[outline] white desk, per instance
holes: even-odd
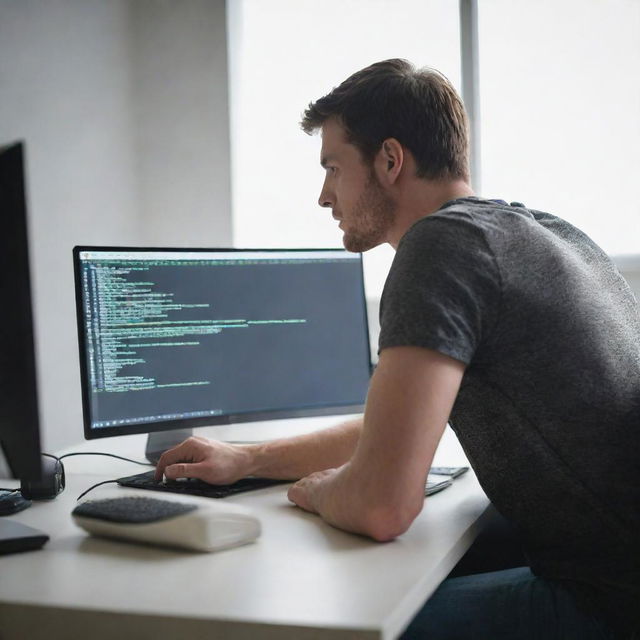
[[[489,502],[471,472],[456,480],[453,486],[427,500],[423,511],[407,533],[390,543],[381,544],[337,530],[288,503],[286,496],[287,484],[226,499],[252,508],[262,521],[263,533],[256,543],[214,554],[194,554],[91,538],[74,526],[69,515],[79,493],[98,481],[141,471],[142,467],[108,458],[78,457],[66,459],[67,489],[54,501],[38,503],[11,518],[45,531],[52,538],[42,550],[0,557],[0,639],[7,640],[74,638],[108,639],[256,639],[395,638],[466,550],[478,532],[478,520]],[[142,458],[144,440],[140,435],[83,444],[83,450],[123,452]],[[436,464],[458,464],[465,461],[453,436],[447,432],[436,457]],[[132,491],[107,485],[92,492],[94,497],[117,491]]]

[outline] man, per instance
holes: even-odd
[[[340,528],[387,542],[406,531],[424,505],[424,482],[443,429],[450,420],[489,498],[521,534],[531,566],[447,580],[412,623],[407,637],[552,638],[612,638],[632,633],[639,596],[640,474],[638,468],[638,429],[640,425],[640,319],[636,300],[605,254],[579,230],[549,214],[474,197],[468,182],[468,121],[459,97],[445,78],[433,70],[416,70],[404,60],[388,60],[361,70],[307,109],[301,126],[307,133],[322,130],[321,162],[326,174],[318,204],[333,211],[349,251],[364,251],[388,241],[397,251],[382,297],[379,364],[371,381],[364,418],[319,433],[258,445],[236,446],[193,438],[163,455],[156,477],[197,477],[213,483],[231,482],[249,474],[299,480],[289,491],[289,500]]]

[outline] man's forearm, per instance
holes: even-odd
[[[365,424],[353,455],[343,466],[305,477],[289,489],[289,499],[302,508],[317,513],[336,527],[369,536],[378,541],[390,540],[406,531],[424,506],[424,483],[436,449],[452,408],[465,370],[464,363],[434,351],[417,347],[394,347],[383,351],[369,388]]]
[[[298,479],[317,471],[341,466],[351,458],[355,450],[362,428],[362,418],[358,418],[327,429],[312,433],[265,443],[246,445],[249,469],[247,475],[252,475],[269,478]]]

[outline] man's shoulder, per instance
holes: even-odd
[[[464,243],[474,239],[487,244],[499,250],[506,244],[521,242],[526,245],[541,236],[560,236],[586,240],[586,236],[578,229],[562,218],[544,211],[530,208],[519,202],[508,203],[503,200],[484,199],[475,197],[465,197],[445,203],[440,209],[422,218],[412,225],[402,239],[407,245],[423,244],[430,241],[447,242],[448,239],[462,249]]]
[[[508,205],[504,207],[496,202],[484,200],[477,198],[463,198],[446,203],[438,210],[425,216],[414,223],[407,231],[403,237],[398,248],[398,252],[409,251],[418,247],[451,245],[459,250],[473,246],[477,242],[485,244],[487,238],[497,233],[503,233],[505,229],[505,222],[502,213],[508,210]]]
[[[426,228],[438,226],[443,227],[455,227],[462,228],[466,227],[489,228],[496,225],[504,224],[505,217],[513,216],[540,217],[550,215],[545,213],[527,209],[523,205],[517,206],[510,205],[506,202],[501,200],[490,200],[473,197],[467,197],[458,199],[445,203],[436,211],[421,218],[408,230],[413,233],[420,232]]]

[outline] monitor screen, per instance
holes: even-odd
[[[23,144],[18,143],[0,148],[0,207],[2,226],[0,237],[0,288],[3,302],[0,314],[0,446],[12,476],[25,481],[39,480],[41,472],[38,401],[30,281],[27,212],[25,196],[24,160]]]
[[[161,249],[75,247],[74,256],[85,433],[87,438],[289,417],[360,412],[364,406],[371,370],[370,353],[361,256],[336,249],[305,250]]]

